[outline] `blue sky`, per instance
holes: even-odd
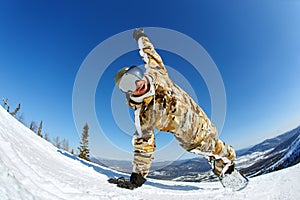
[[[57,136],[68,139],[72,149],[79,145],[79,137],[73,120],[72,107],[72,92],[77,73],[83,61],[94,48],[108,38],[118,33],[138,27],[161,27],[171,29],[187,35],[202,45],[218,67],[225,85],[227,100],[227,112],[221,138],[238,149],[251,145],[300,125],[300,91],[299,86],[300,64],[300,25],[300,2],[296,1],[199,1],[193,0],[184,2],[177,1],[110,1],[105,3],[98,1],[1,1],[0,13],[0,98],[8,98],[12,107],[20,103],[27,123],[44,120],[44,132],[48,132],[51,138]],[[129,150],[131,146],[129,135],[123,138],[112,117],[109,101],[114,87],[112,78],[116,70],[126,65],[143,64],[136,52],[131,52],[115,60],[104,73],[104,77],[100,80],[95,98],[98,119],[105,124],[104,132],[114,132],[108,136],[124,149]],[[210,115],[211,104],[209,95],[204,83],[199,76],[194,77],[186,61],[169,52],[159,51],[166,63],[184,75],[193,87],[198,86],[196,93],[201,107]],[[165,137],[159,133],[157,137],[158,146],[167,143],[172,137],[167,133]],[[100,142],[92,145],[101,146]],[[124,99],[120,99],[120,103],[124,103]],[[92,125],[89,132],[93,132]],[[133,42],[133,38],[127,38]]]

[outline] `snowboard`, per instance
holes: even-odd
[[[229,174],[225,174],[220,177],[219,178],[220,181],[223,187],[226,188],[230,189],[234,191],[239,191],[243,189],[247,186],[249,181],[247,177],[240,173],[238,170],[234,168],[234,170]],[[112,178],[108,179],[108,182],[112,184],[116,184],[119,187],[123,187],[121,186],[127,182],[130,182],[128,178],[122,177],[118,178]],[[127,189],[133,189],[136,187],[129,187]]]
[[[229,188],[235,191],[239,191],[243,189],[248,185],[249,179],[238,171],[239,170],[235,169],[229,174],[225,174],[221,177],[219,177],[219,179],[224,188]]]

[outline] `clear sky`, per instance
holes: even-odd
[[[113,35],[138,27],[163,27],[183,33],[201,44],[217,66],[225,86],[227,101],[227,110],[224,127],[221,133],[221,138],[238,149],[254,144],[300,125],[300,90],[299,86],[300,66],[300,2],[295,0],[285,1],[281,0],[253,1],[200,1],[196,0],[184,1],[105,1],[55,1],[2,1],[0,8],[0,98],[8,98],[12,107],[16,107],[19,101],[22,105],[21,111],[28,125],[32,120],[38,122],[43,119],[44,125],[43,130],[49,134],[51,138],[58,136],[69,140],[70,148],[76,148],[79,144],[79,137],[74,123],[72,111],[72,94],[77,72],[85,59],[95,47]],[[122,134],[113,120],[110,104],[112,92],[114,88],[113,75],[121,67],[134,64],[141,65],[142,63],[136,51],[121,56],[108,67],[99,82],[95,97],[98,120],[103,124],[103,130],[120,148],[130,151],[131,147],[130,136],[122,138]],[[205,83],[198,76],[194,76],[187,61],[167,51],[158,50],[166,63],[185,77],[195,90],[200,105],[209,116],[211,113],[211,102]],[[171,140],[172,135],[157,133],[157,146],[163,146]],[[101,141],[96,143],[91,142],[95,146],[102,147]],[[96,134],[93,128],[91,124],[89,132]],[[130,36],[127,40],[136,43]],[[119,99],[120,103],[124,104],[125,99]],[[110,151],[99,148],[96,151]]]

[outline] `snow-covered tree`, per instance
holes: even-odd
[[[49,134],[47,133],[44,134],[44,139],[49,142],[51,142],[50,139]]]
[[[90,161],[89,156],[88,139],[89,134],[88,133],[89,127],[87,123],[86,123],[83,129],[83,132],[81,138],[80,147],[78,147],[79,153],[78,157],[79,157],[86,160]]]
[[[66,151],[70,150],[69,149],[69,145],[68,140],[64,139],[62,141],[62,149]]]
[[[54,138],[53,141],[54,146],[60,149],[61,147],[61,143],[59,137],[58,136]]]
[[[36,133],[37,131],[37,127],[38,129],[36,122],[35,121],[31,121],[30,126],[29,128],[31,128],[29,129]]]
[[[27,126],[25,119],[24,113],[18,113],[15,117],[16,119],[24,125]]]

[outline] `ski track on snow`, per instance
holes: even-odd
[[[219,182],[201,183],[192,183],[168,181],[149,179],[143,187],[136,189],[132,191],[119,188],[107,182],[108,177],[129,176],[95,164],[87,162],[73,156],[68,153],[58,149],[48,142],[38,136],[16,120],[0,106],[0,200],[45,200],[56,199],[54,200],[105,199],[121,200],[130,199],[177,199],[207,199],[211,200],[216,199],[228,200],[241,199],[300,199],[299,185],[300,187],[300,164],[286,169],[250,179],[248,186],[243,191],[234,192],[223,188]]]

